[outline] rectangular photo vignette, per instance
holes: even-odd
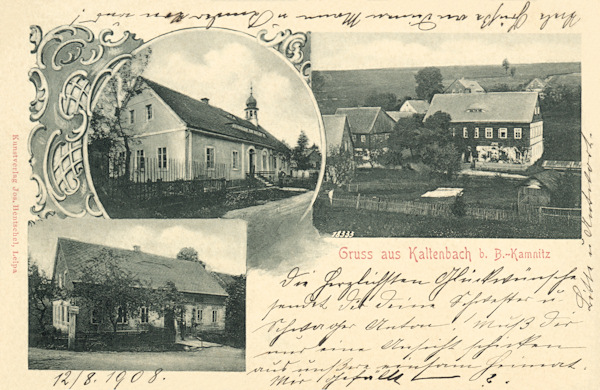
[[[226,220],[60,220],[55,218],[35,222],[29,229],[29,265],[28,280],[29,302],[29,370],[105,370],[218,371],[243,372],[245,368],[245,349],[246,229],[244,221]]]
[[[572,238],[581,238],[582,127],[581,122],[581,35],[531,34],[502,35],[496,34],[427,34],[323,33],[314,35],[313,55],[315,70],[312,76],[312,88],[320,107],[328,141],[326,180],[314,210],[314,223],[321,233],[330,235],[338,231],[351,231],[359,237]],[[471,47],[473,52],[465,54],[465,47]]]

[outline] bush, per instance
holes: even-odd
[[[458,194],[460,195],[456,196],[454,201],[451,205],[450,208],[453,215],[458,217],[462,217],[466,215],[466,204],[462,195],[463,194]]]

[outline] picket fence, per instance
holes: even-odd
[[[326,194],[319,197],[324,200],[331,201],[331,207],[351,208],[378,211],[400,213],[412,215],[420,215],[450,217],[454,216],[449,203],[432,203],[383,199],[378,197],[361,196],[359,192],[357,196],[347,195],[336,195],[330,200]],[[573,209],[542,207],[534,207],[518,210],[512,210],[471,207],[467,205],[466,210],[466,217],[477,219],[500,221],[515,221],[544,222],[550,220],[562,223],[579,223],[581,219],[581,209]]]

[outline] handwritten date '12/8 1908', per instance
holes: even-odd
[[[164,375],[160,375],[163,371],[162,367],[150,372],[138,371],[129,373],[124,370],[119,372],[113,371],[107,374],[93,371],[88,372],[84,371],[74,372],[70,370],[62,372],[54,377],[53,387],[63,387],[69,389],[73,389],[75,385],[92,387],[95,385],[109,384],[110,389],[117,389],[122,383],[137,384],[151,384],[161,382],[166,379]]]

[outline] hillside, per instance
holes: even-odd
[[[333,114],[338,107],[350,107],[362,104],[366,96],[373,92],[380,93],[394,93],[399,99],[408,96],[415,96],[415,80],[414,76],[422,67],[416,68],[396,68],[334,71],[313,71],[317,75],[322,76],[323,82],[316,86],[314,91],[321,110],[322,114]],[[544,79],[552,75],[564,75],[577,74],[572,76],[560,76],[569,82],[576,82],[580,80],[581,64],[577,63],[557,63],[515,64],[516,72],[514,77],[507,75],[501,65],[463,66],[453,66],[439,67],[443,77],[445,87],[456,79],[462,77],[478,81],[485,90],[500,84],[506,84],[512,88],[518,88],[536,77]]]

